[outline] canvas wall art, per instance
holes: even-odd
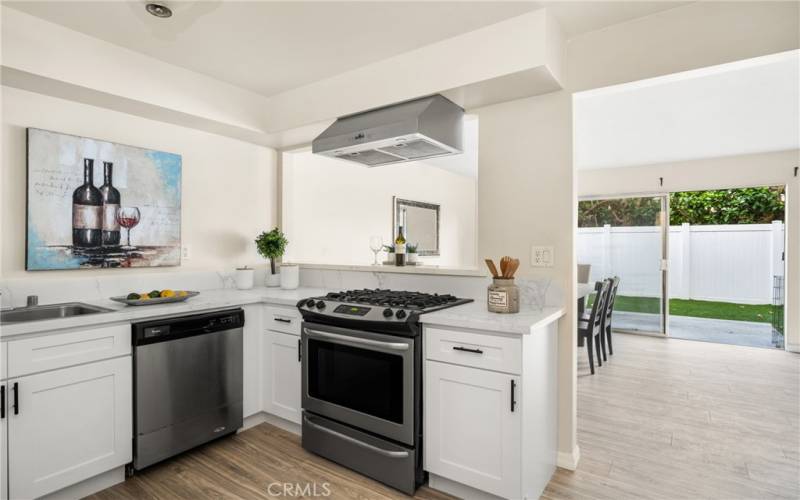
[[[181,179],[181,155],[146,149],[33,128],[28,128],[27,133],[27,234],[26,270],[174,266],[180,265]]]

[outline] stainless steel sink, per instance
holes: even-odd
[[[77,302],[66,303],[17,308],[0,312],[0,324],[5,324],[27,322],[70,317],[74,316],[95,314],[99,313],[110,312],[110,309]]]

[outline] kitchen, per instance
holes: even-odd
[[[178,460],[261,433],[286,433],[294,448],[241,459],[267,471],[284,453],[342,465],[332,473],[300,477],[287,470],[272,475],[290,489],[258,481],[238,497],[296,497],[293,485],[333,483],[329,496],[346,496],[348,480],[364,484],[363,496],[450,495],[465,498],[534,498],[543,494],[553,473],[578,467],[575,341],[574,175],[571,160],[571,91],[633,75],[585,74],[597,54],[569,39],[652,14],[674,29],[672,14],[713,23],[700,8],[680,2],[639,10],[610,5],[595,13],[531,3],[201,3],[139,3],[3,2],[3,169],[0,181],[0,291],[6,320],[0,327],[4,416],[2,423],[2,498],[81,497],[155,477]],[[517,257],[515,287],[497,286],[483,260]],[[789,7],[763,6],[764,22],[752,29],[760,37]],[[379,20],[412,13],[414,28],[379,28]],[[420,139],[445,149],[413,156],[403,156]],[[747,18],[756,5],[704,7]],[[392,159],[369,166],[355,159],[377,150]],[[107,226],[95,226],[110,205],[118,205]],[[97,211],[75,222],[75,204]],[[69,164],[68,183],[51,171]],[[670,53],[654,51],[664,65],[673,65]],[[171,493],[204,491],[187,483]],[[350,134],[353,143],[324,142]],[[709,63],[702,53],[689,66]],[[122,199],[107,198],[112,184]],[[93,188],[107,199],[97,204]]]

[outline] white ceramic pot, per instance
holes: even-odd
[[[413,264],[417,263],[418,261],[418,254],[416,253],[407,253],[406,258],[408,263]]]
[[[270,269],[268,266],[266,277],[266,287],[279,287],[281,282],[281,276],[279,271],[274,274],[270,274]]]
[[[393,252],[388,252],[387,254],[387,258],[386,262],[391,265],[395,265],[396,260],[395,256],[397,255]]]
[[[252,289],[254,285],[254,276],[255,272],[254,269],[246,268],[236,269],[234,275],[234,279],[236,288],[241,290]]]
[[[280,285],[282,289],[290,290],[297,289],[299,285],[299,266],[296,264],[282,264],[280,270]]]

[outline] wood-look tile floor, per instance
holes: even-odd
[[[630,499],[751,499],[800,498],[800,355],[773,350],[616,334],[614,356],[591,377],[583,350],[579,350],[578,405],[578,438],[582,455],[577,471],[558,470],[544,493],[543,498]],[[298,498],[269,494],[268,485],[273,482],[307,484],[328,482],[332,498],[359,499],[384,499],[405,498],[400,493],[301,449],[298,437],[266,423],[231,437],[205,446],[150,469],[96,495],[93,499],[235,499]],[[414,498],[445,499],[450,497],[422,487]]]

